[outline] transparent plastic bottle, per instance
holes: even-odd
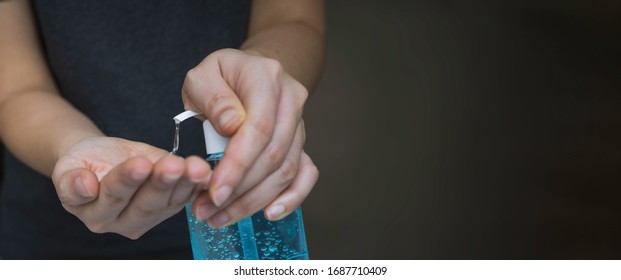
[[[204,222],[197,221],[191,210],[191,204],[187,204],[186,210],[194,259],[205,260],[305,260],[309,258],[308,253],[302,216],[301,208],[296,209],[293,213],[281,220],[273,222],[266,219],[262,210],[242,220],[237,223],[221,229],[212,229]],[[216,168],[228,143],[228,139],[221,136],[216,132],[208,121],[204,121],[203,126],[208,155],[206,159],[212,167]]]

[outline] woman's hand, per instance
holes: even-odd
[[[277,60],[263,57],[259,54],[230,49],[224,49],[211,54],[196,67],[188,72],[183,86],[182,97],[186,109],[203,113],[221,135],[232,137],[223,158],[214,173],[207,193],[200,195],[194,203],[193,210],[198,219],[207,221],[210,226],[218,228],[228,225],[265,208],[266,218],[273,220],[281,219],[296,209],[310,192],[318,178],[318,171],[312,161],[303,151],[305,132],[302,117],[303,108],[308,95],[307,89],[286,72]]]
[[[55,166],[52,177],[57,193],[64,208],[84,222],[90,230],[97,233],[114,232],[135,240],[153,227],[181,210],[185,204],[196,198],[200,190],[207,186],[211,172],[209,165],[203,160],[197,157],[182,158],[170,155],[165,151],[146,144],[110,137],[91,137],[80,141],[69,148],[60,158]]]

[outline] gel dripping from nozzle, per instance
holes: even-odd
[[[177,154],[179,148],[180,140],[179,134],[180,132],[180,123],[189,118],[200,114],[200,113],[189,110],[179,114],[173,118],[175,122],[175,132],[172,151],[171,150],[170,154],[175,155]]]
[[[180,120],[174,119],[175,123],[175,131],[172,150],[170,154],[175,155],[176,155],[179,147],[179,143],[180,123],[182,122],[178,121]]]

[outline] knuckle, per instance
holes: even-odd
[[[293,89],[294,91],[298,93],[299,99],[302,106],[304,105],[304,104],[307,100],[309,96],[309,92],[307,88],[299,82],[297,80],[294,82]]]
[[[242,160],[238,158],[233,158],[231,161],[232,167],[233,165],[233,170],[240,170],[245,171],[249,169],[250,168],[249,164]]]
[[[320,174],[319,170],[316,165],[312,164],[308,167],[308,171],[311,175],[316,180],[319,178]]]
[[[195,195],[195,191],[193,189],[193,191],[182,197],[180,197],[173,199],[169,202],[168,208],[170,209],[179,210],[184,207],[187,203],[191,201],[191,198]]]
[[[250,127],[253,127],[257,135],[263,142],[267,142],[271,140],[274,130],[274,126],[271,122],[261,119],[254,121],[252,126]]]
[[[272,58],[263,58],[263,64],[267,71],[270,73],[275,76],[281,76],[284,72],[284,70],[281,63],[277,60]]]
[[[71,203],[73,202],[67,197],[65,193],[60,193],[59,191],[58,196],[58,198],[61,203],[61,204],[65,210],[70,211],[70,210],[75,203]]]
[[[263,57],[265,58],[262,58],[264,64],[266,68],[271,69],[277,71],[281,69],[282,67],[281,63],[276,59],[267,57]]]
[[[85,224],[90,231],[94,233],[98,233],[99,234],[109,232],[109,228],[108,228],[107,224],[106,224],[102,222],[86,222]]]
[[[110,192],[108,189],[104,188],[102,194],[103,192],[103,196],[107,203],[114,205],[116,205],[124,203],[125,200],[121,197],[116,194]]]
[[[146,232],[142,231],[131,231],[131,232],[123,234],[120,234],[132,240],[136,240],[140,238]]]
[[[137,214],[138,215],[142,217],[147,217],[156,216],[158,213],[159,215],[160,209],[157,207],[148,207],[142,204],[138,204],[134,206],[134,210]]]
[[[196,67],[189,70],[188,71],[185,76],[182,88],[182,93],[188,94],[189,93],[200,93],[201,86],[204,78],[205,73],[201,70],[200,65]]]
[[[266,154],[268,157],[270,166],[274,166],[275,167],[283,163],[284,160],[286,155],[286,151],[279,147],[274,145],[271,145],[266,148]]]
[[[208,104],[207,102],[208,108],[212,109],[209,111],[215,112],[218,116],[219,117],[225,112],[229,109],[234,109],[233,103],[234,104],[235,102],[231,99],[234,97],[229,94],[220,92],[215,94],[208,99]]]
[[[291,161],[286,161],[281,168],[280,172],[281,174],[281,179],[288,184],[288,183],[292,182],[296,175],[297,175],[298,169],[298,165],[296,164]]]
[[[189,70],[188,71],[185,75],[185,79],[183,81],[183,85],[184,89],[192,89],[197,79],[198,74],[197,72],[199,71],[194,68]]]
[[[190,86],[198,79],[199,73],[198,75],[198,70],[195,68],[191,68],[186,74],[184,81],[184,85],[189,86]]]
[[[213,58],[215,57],[225,55],[223,56],[230,55],[235,55],[239,53],[239,50],[232,48],[224,48],[219,50],[218,50],[210,54],[207,58]]]
[[[319,177],[319,170],[318,168],[308,155],[304,154],[303,153],[301,163],[306,171],[304,172],[308,172],[315,177]]]
[[[69,204],[62,200],[61,199],[61,204],[64,209],[68,212],[72,214],[77,216],[76,209],[73,205]]]

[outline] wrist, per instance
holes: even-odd
[[[103,133],[97,131],[79,130],[74,130],[60,137],[55,149],[56,153],[55,154],[55,158],[54,162],[57,162],[60,158],[68,153],[70,149],[78,143],[90,138],[99,137],[104,137]]]
[[[240,49],[243,53],[254,56],[258,56],[266,58],[268,57],[266,54],[258,49],[254,48],[244,48]]]

